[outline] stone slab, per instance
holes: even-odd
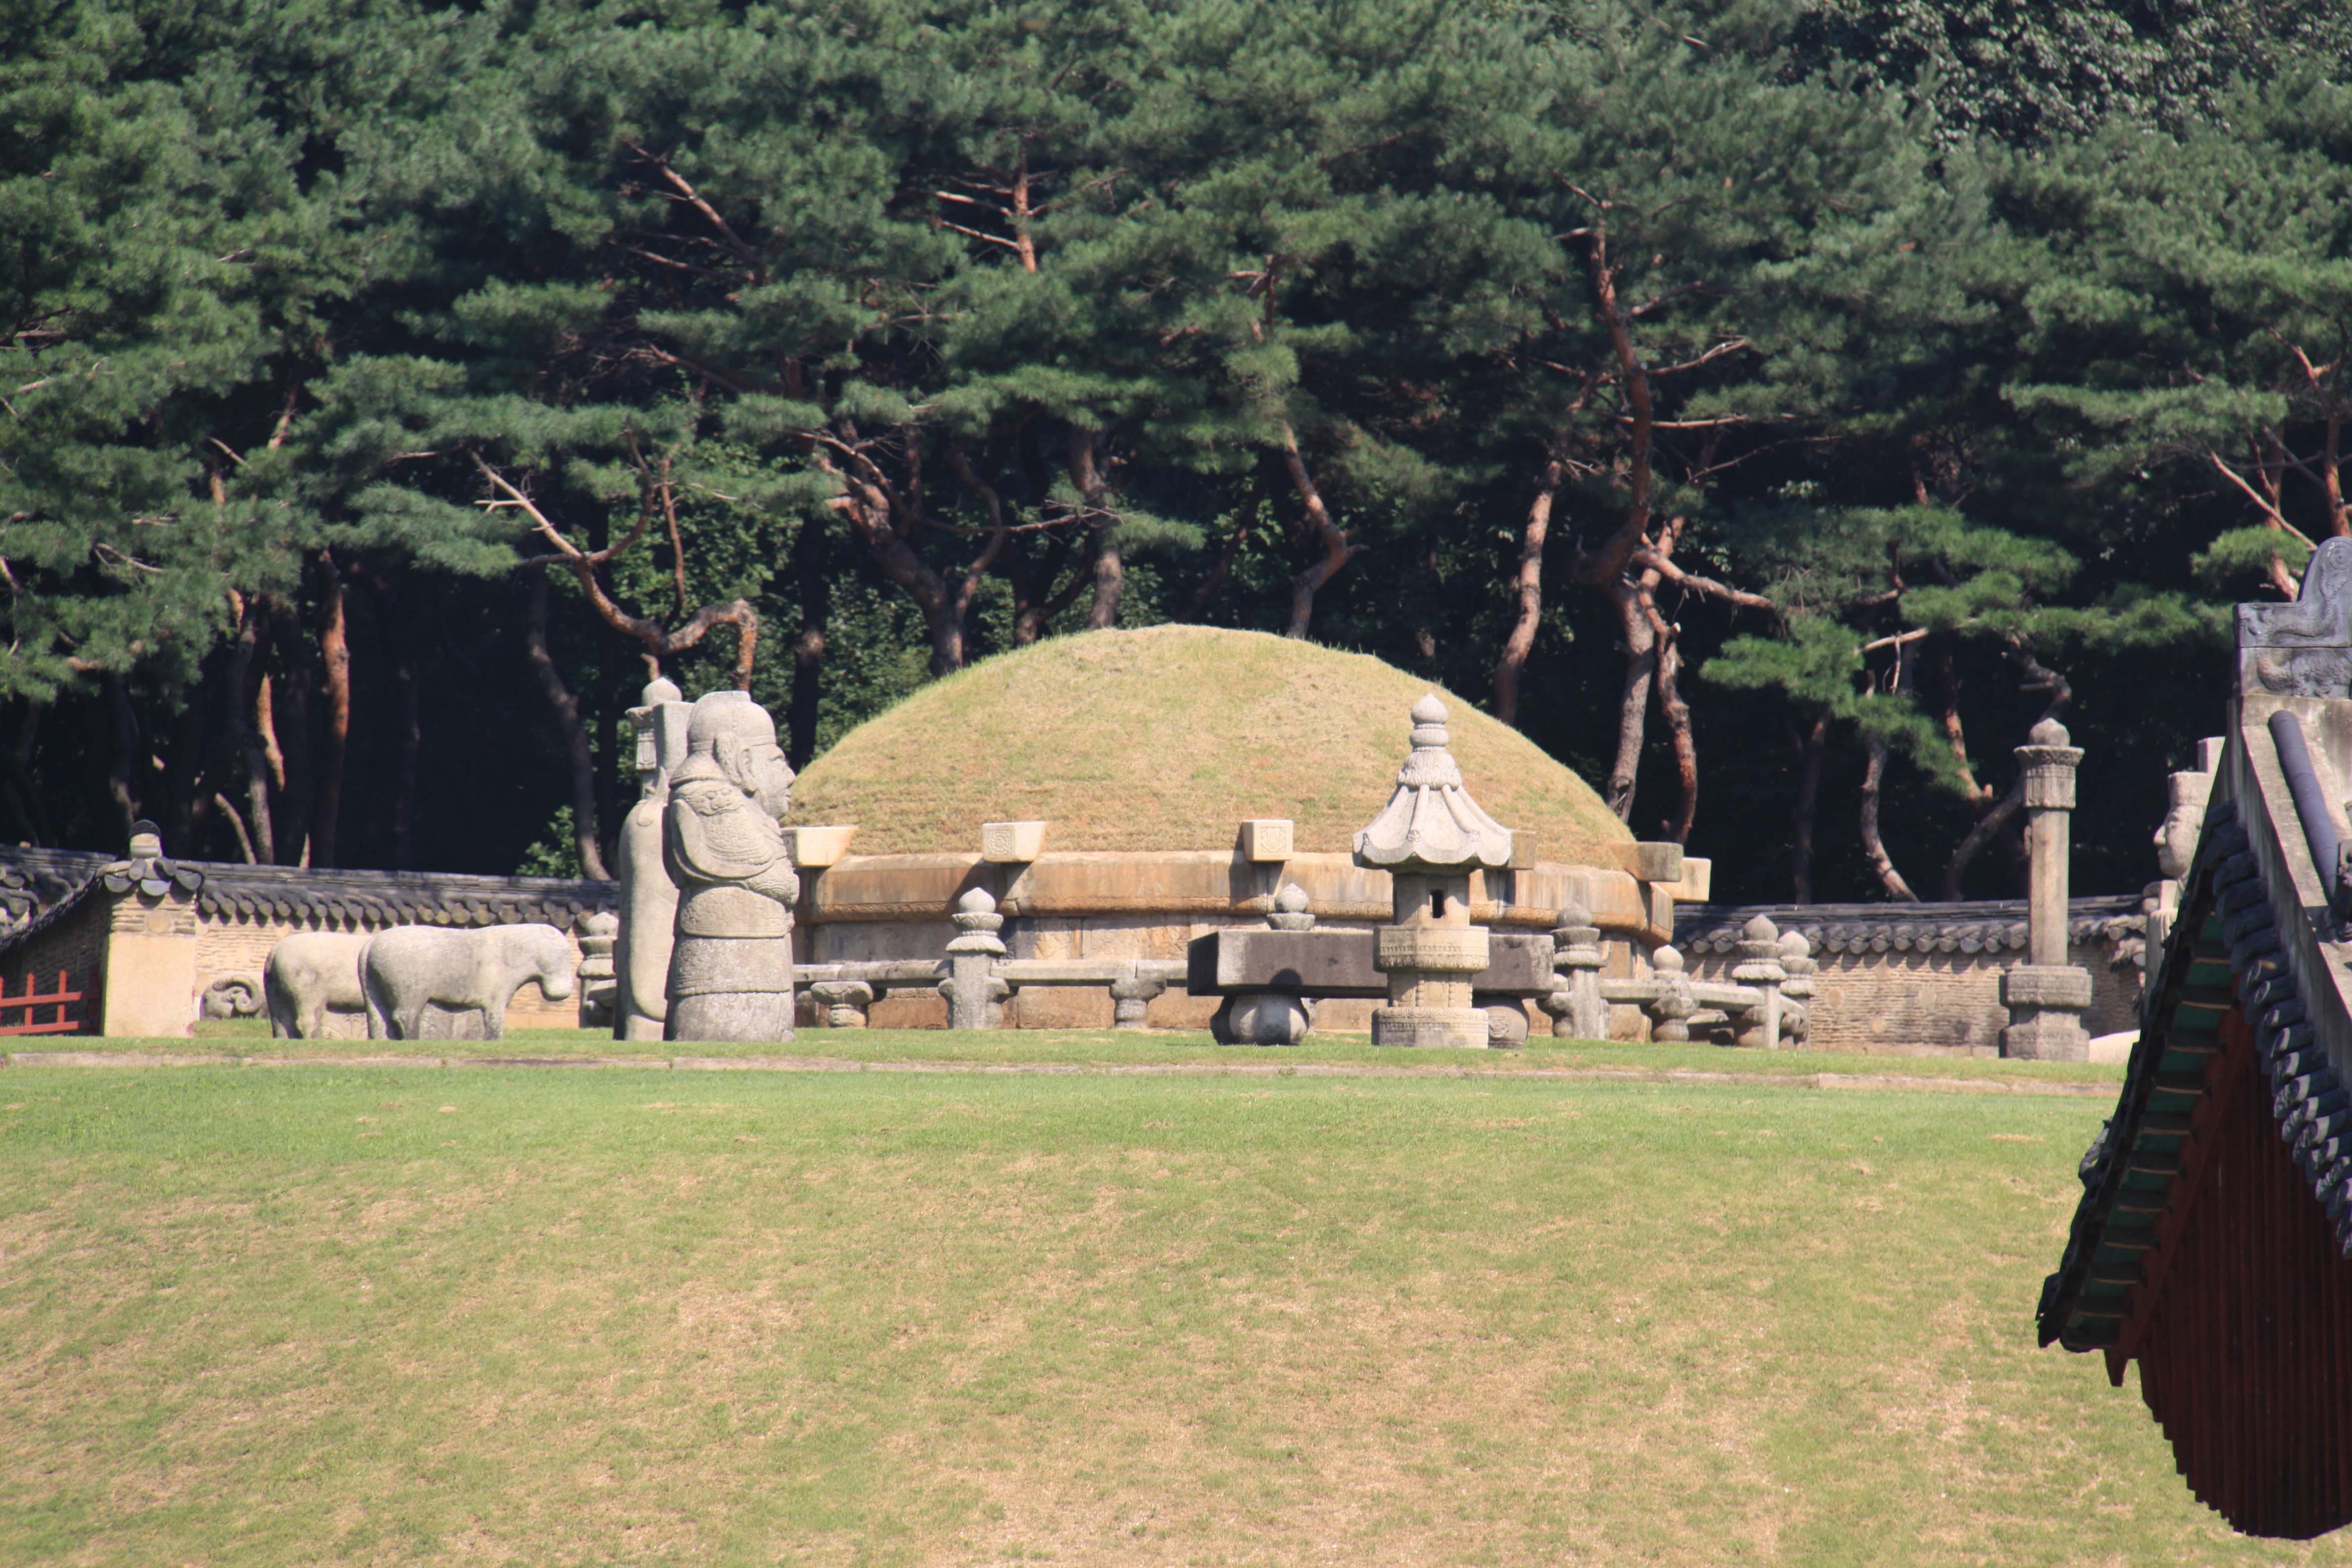
[[[1231,928],[1195,938],[1188,948],[1186,990],[1194,996],[1259,991],[1322,997],[1386,997],[1388,981],[1377,965],[1377,934],[1370,930],[1278,931],[1257,928]],[[1517,994],[1547,994],[1553,985],[1550,937],[1514,933],[1489,934],[1490,963],[1470,980],[1475,990]]]

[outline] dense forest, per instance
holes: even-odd
[[[1587,776],[1637,832],[1714,856],[1718,898],[1996,897],[2020,876],[2014,745],[2051,712],[2086,747],[2076,887],[2119,891],[2148,880],[2164,778],[2221,720],[2231,603],[2292,593],[2314,539],[2352,531],[2342,475],[2352,337],[2352,16],[2329,0],[648,0],[437,5],[425,0],[0,0],[0,837],[106,848],[147,815],[177,855],[306,864],[603,873],[628,782],[625,711],[650,674],[749,689],[777,713],[796,764],[927,679],[1045,636],[1178,619],[1256,628],[1368,651],[1475,697]]]

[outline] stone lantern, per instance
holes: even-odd
[[[1391,876],[1393,923],[1377,930],[1375,967],[1386,977],[1388,1003],[1371,1015],[1374,1045],[1486,1047],[1490,1021],[1473,1000],[1472,979],[1490,964],[1488,931],[1470,922],[1469,883],[1472,872],[1504,868],[1512,859],[1512,836],[1476,805],[1464,787],[1459,767],[1447,749],[1446,709],[1433,693],[1412,707],[1412,747],[1390,801],[1371,824],[1353,836],[1354,859],[1359,866],[1386,869]]]

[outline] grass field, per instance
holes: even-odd
[[[11,1563],[2085,1563],[2352,1562],[2352,1549],[2242,1542],[2188,1497],[2133,1390],[2110,1390],[2096,1362],[2032,1348],[2029,1315],[2078,1193],[2074,1164],[2106,1106],[2094,1098],[1475,1077],[1192,1077],[1108,1073],[542,1071],[297,1066],[0,1070],[0,1561]],[[1170,1043],[933,1037],[934,1048],[1016,1048],[1047,1062]]]
[[[2120,1067],[1951,1057],[1739,1050],[1708,1045],[1621,1044],[1536,1037],[1516,1051],[1412,1052],[1373,1048],[1365,1036],[1316,1035],[1297,1047],[1216,1047],[1205,1032],[859,1030],[803,1029],[789,1046],[624,1042],[580,1029],[519,1030],[500,1041],[288,1040],[273,1038],[260,1019],[200,1023],[195,1039],[53,1037],[9,1041],[36,1062],[45,1053],[275,1062],[400,1058],[591,1059],[658,1064],[688,1053],[700,1059],[789,1058],[869,1065],[926,1064],[975,1067],[1177,1068],[1250,1073],[1350,1067],[1419,1073],[1469,1074],[1577,1071],[1796,1076],[1813,1075],[1992,1079],[2113,1087],[2122,1080]]]

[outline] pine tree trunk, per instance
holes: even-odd
[[[321,596],[320,644],[323,666],[326,723],[320,762],[320,785],[310,830],[313,867],[327,868],[337,866],[339,828],[351,718],[351,668],[346,595],[342,577],[331,552],[320,552]]]
[[[1515,617],[1493,675],[1495,716],[1506,724],[1517,724],[1520,680],[1542,617],[1541,564],[1554,501],[1564,477],[1564,466],[1557,457],[1546,467],[1523,529],[1518,565],[1514,580]]]
[[[310,837],[315,779],[311,694],[318,674],[311,667],[310,647],[292,606],[272,600],[273,639],[280,671],[269,683],[269,737],[274,741],[281,786],[278,805],[277,838],[282,862],[306,867],[312,863],[312,847]]]
[[[1889,898],[1903,901],[1917,901],[1916,896],[1894,865],[1882,842],[1879,819],[1882,784],[1888,757],[1886,742],[1874,734],[1865,734],[1866,765],[1863,783],[1859,821],[1860,835],[1864,851]]]
[[[1819,789],[1823,769],[1829,718],[1825,711],[1817,715],[1801,741],[1799,788],[1792,814],[1792,900],[1800,905],[1814,902],[1813,872]]]
[[[1349,533],[1336,525],[1306,464],[1291,427],[1286,422],[1280,426],[1283,462],[1304,510],[1307,533],[1323,551],[1322,556],[1293,578],[1291,616],[1284,636],[1302,639],[1307,637],[1318,592],[1363,549],[1351,542]]]
[[[1686,845],[1695,821],[1699,788],[1698,763],[1689,706],[1678,690],[1679,661],[1678,638],[1674,627],[1662,622],[1656,626],[1655,688],[1660,712],[1667,726],[1676,764],[1678,786],[1678,810],[1667,835],[1675,843]],[[1650,610],[1653,620],[1660,620],[1654,608]]]
[[[1091,572],[1092,594],[1085,625],[1087,630],[1108,629],[1116,626],[1124,584],[1124,567],[1119,547],[1107,526],[1098,538]]]
[[[805,768],[813,758],[821,710],[823,668],[830,609],[830,584],[824,556],[825,531],[812,526],[803,526],[795,541],[792,560],[800,596],[801,627],[793,646],[793,676],[787,712],[788,760],[795,770]]]
[[[1630,577],[1622,576],[1609,588],[1610,595],[1618,615],[1626,657],[1619,712],[1619,729],[1615,757],[1604,788],[1604,801],[1620,820],[1630,822],[1634,801],[1639,764],[1645,738],[1646,716],[1654,680],[1656,659],[1654,630],[1643,610],[1640,586]]]
[[[243,819],[253,856],[262,864],[276,864],[275,841],[271,814],[271,769],[260,721],[268,691],[265,664],[268,637],[268,615],[260,595],[240,602],[231,599],[240,621],[225,686],[234,747],[242,761],[245,778]]]
[[[593,752],[576,698],[566,687],[548,649],[549,585],[544,567],[531,571],[526,631],[526,657],[555,718],[565,746],[570,767],[575,844],[584,876],[596,880],[612,879],[603,858],[597,814]]]
[[[103,678],[101,711],[110,735],[111,762],[109,777],[109,793],[120,820],[125,843],[131,825],[142,816],[141,802],[135,784],[141,733],[137,717],[130,699],[125,676],[110,672]]]

